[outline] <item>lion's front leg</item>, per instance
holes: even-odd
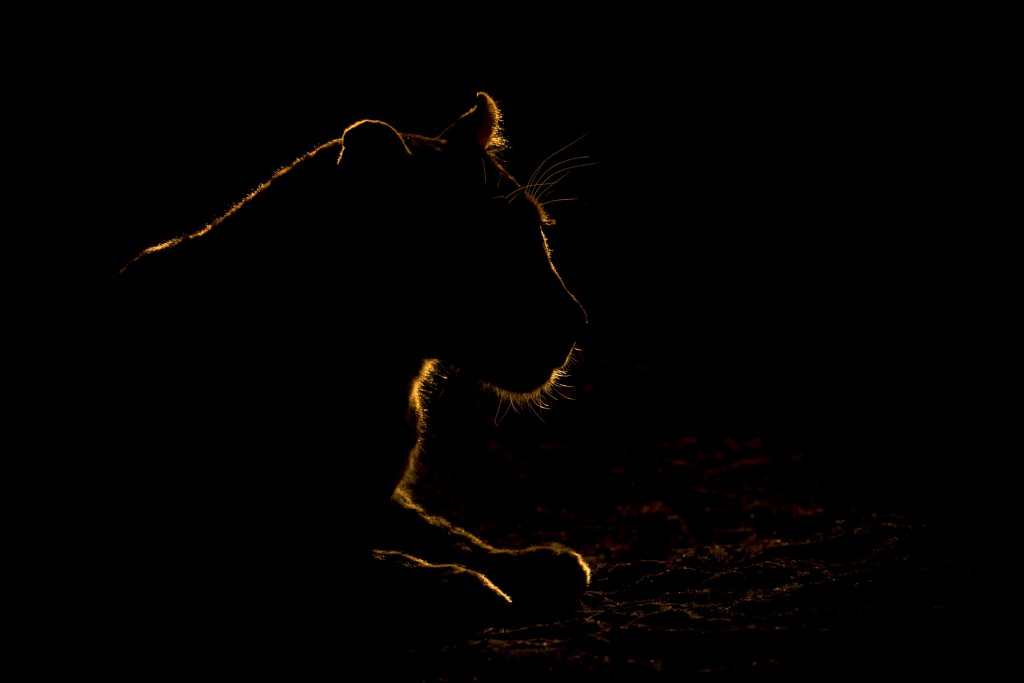
[[[395,494],[385,533],[379,547],[408,554],[428,564],[463,567],[485,577],[503,595],[507,596],[516,610],[560,609],[573,606],[590,583],[590,567],[579,553],[561,544],[551,543],[519,549],[500,549],[440,517],[428,514],[412,500],[407,490],[400,488]]]
[[[487,626],[501,621],[510,614],[511,599],[487,577],[481,573],[465,566],[453,564],[432,563],[408,553],[392,550],[377,550],[373,552],[367,581],[358,589],[367,590],[378,599],[371,601],[376,614],[369,616],[368,623],[378,622],[384,633],[391,635],[413,635],[419,639],[429,636],[433,629],[473,629]]]

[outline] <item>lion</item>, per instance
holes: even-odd
[[[149,247],[126,264],[115,279],[116,331],[111,344],[121,439],[110,447],[128,464],[123,530],[134,570],[130,579],[155,613],[201,615],[204,623],[243,625],[297,623],[310,613],[325,615],[340,601],[381,617],[386,628],[399,624],[499,625],[514,615],[575,605],[590,582],[591,569],[581,553],[554,542],[515,549],[499,548],[420,506],[412,494],[429,425],[431,391],[453,367],[517,406],[546,401],[564,380],[586,323],[586,312],[555,268],[545,232],[553,224],[542,199],[556,176],[538,174],[522,185],[504,167],[502,113],[494,98],[481,91],[472,106],[436,137],[405,133],[380,120],[361,120],[284,167],[217,218],[199,229]]]

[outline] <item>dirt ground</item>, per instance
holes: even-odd
[[[992,552],[980,532],[969,475],[930,477],[917,459],[887,465],[867,455],[858,463],[838,435],[831,453],[827,433],[804,438],[789,434],[725,433],[717,426],[704,431],[685,416],[688,400],[675,393],[680,368],[673,357],[643,359],[607,354],[582,363],[566,398],[541,415],[501,413],[496,402],[476,396],[453,377],[433,412],[438,435],[428,451],[428,470],[419,487],[423,502],[492,541],[514,546],[544,540],[563,542],[581,551],[593,567],[593,582],[574,613],[517,624],[389,646],[383,679],[420,681],[622,681],[677,680],[687,675],[767,672],[829,675],[979,673],[992,667],[999,633],[985,617],[984,560]]]
[[[58,513],[45,535],[36,577],[42,587],[29,593],[33,608],[24,631],[45,649],[35,657],[40,670],[94,671],[131,681],[161,675],[265,676],[268,680],[377,680],[431,683],[679,680],[691,675],[768,672],[825,675],[987,675],[1012,651],[1001,611],[1007,590],[992,579],[1010,535],[993,536],[993,514],[985,507],[997,490],[980,486],[992,479],[966,451],[958,461],[913,456],[913,442],[925,450],[935,442],[916,432],[913,440],[851,440],[835,430],[797,430],[798,421],[782,417],[798,405],[775,395],[761,414],[750,401],[730,401],[727,396],[750,387],[694,377],[677,354],[643,354],[596,344],[582,354],[563,396],[538,413],[508,411],[459,375],[449,376],[431,407],[432,432],[416,492],[424,505],[495,544],[510,547],[555,540],[581,551],[593,570],[591,585],[574,609],[478,628],[457,628],[441,613],[410,633],[398,627],[406,614],[376,614],[377,598],[338,575],[335,593],[307,607],[316,620],[274,626],[289,642],[271,636],[252,643],[238,637],[238,614],[222,627],[203,614],[186,614],[175,623],[160,618],[153,602],[173,587],[139,581],[128,537],[106,551],[95,542],[102,535],[95,491],[116,497],[124,491],[87,467],[56,497],[52,471],[44,477]],[[367,612],[386,627],[371,631]],[[200,650],[192,648],[198,633],[206,633]],[[118,506],[117,520],[134,514]],[[876,451],[851,448],[873,442]]]

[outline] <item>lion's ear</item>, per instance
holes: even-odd
[[[458,146],[473,145],[481,149],[494,149],[504,147],[505,141],[501,132],[501,113],[494,99],[486,93],[478,91],[476,105],[464,114],[453,124],[446,129],[439,137],[445,139],[449,144]]]
[[[339,162],[347,166],[355,165],[361,168],[372,167],[386,167],[401,158],[409,156],[410,152],[399,132],[385,122],[373,120],[362,120],[349,126],[343,133]]]

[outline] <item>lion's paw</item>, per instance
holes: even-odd
[[[561,609],[575,604],[589,585],[591,572],[588,564],[579,553],[559,544],[555,543],[528,547],[520,550],[495,550],[483,556],[478,557],[474,565],[505,593],[509,595],[516,610]]]

